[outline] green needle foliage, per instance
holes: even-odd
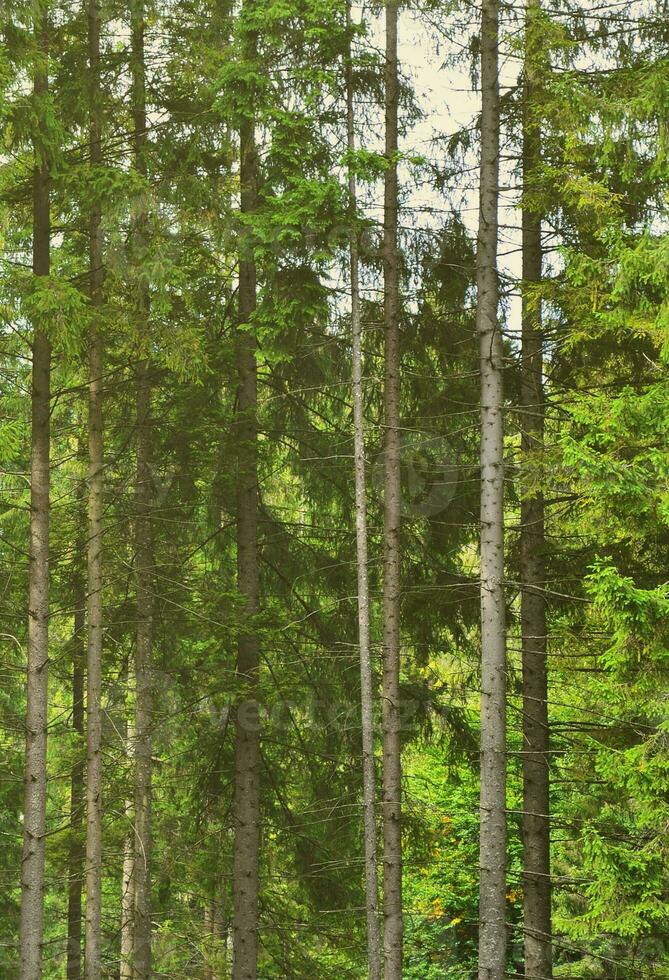
[[[147,130],[143,170],[134,166],[129,5],[100,0],[101,162],[91,164],[87,8],[70,0],[48,0],[48,52],[35,45],[36,4],[6,0],[0,16],[0,976],[22,979],[18,957],[28,631],[31,361],[36,331],[52,342],[50,622],[44,980],[84,975],[67,970],[69,893],[84,876],[85,801],[76,794],[86,754],[85,731],[77,723],[85,646],[88,345],[94,321],[104,334],[103,977],[121,977],[123,856],[133,838],[135,667],[136,365],[150,362],[152,547],[152,976],[174,980],[221,980],[233,975],[235,719],[245,709],[249,682],[237,672],[238,640],[252,631],[259,639],[261,664],[249,723],[261,726],[259,976],[263,980],[361,980],[366,974],[349,249],[354,238],[359,254],[377,776],[381,777],[384,379],[382,198],[384,58],[380,7],[353,8],[353,24],[342,0],[153,1],[144,5]],[[521,498],[544,493],[550,747],[553,976],[575,980],[669,977],[669,28],[664,3],[547,3],[529,53],[522,45],[523,11],[504,5],[500,32],[506,67],[501,109],[505,192],[499,244],[505,380],[508,976],[524,977],[522,760],[524,750],[519,582]],[[478,12],[465,6],[425,4],[400,16],[400,216],[404,976],[406,980],[471,980],[477,973],[479,883],[479,361],[476,335],[475,175],[480,137],[478,102],[462,98],[470,120],[458,130],[448,112],[469,75],[478,86]],[[257,372],[259,612],[250,619],[238,585],[239,262],[254,263],[257,306],[244,328],[255,340]],[[544,449],[524,453],[517,293],[521,286],[543,316]],[[49,168],[51,274],[32,274],[34,165]],[[521,210],[541,218],[544,252],[541,282],[522,285],[516,260]],[[519,195],[526,88],[519,82],[519,57],[534,70],[531,109],[541,133],[540,160]],[[251,115],[257,148],[257,202],[243,213],[240,206],[240,130]],[[91,212],[100,211],[103,238],[103,303],[93,307],[88,262]],[[356,150],[347,149],[346,84],[353,81]],[[32,94],[32,74],[48,58],[49,93]],[[423,61],[438,78],[430,97],[423,92]]]

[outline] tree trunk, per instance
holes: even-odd
[[[152,799],[152,684],[151,679],[153,619],[153,551],[150,518],[151,496],[150,456],[151,438],[151,395],[147,362],[143,361],[137,369],[137,393],[136,397],[137,443],[136,532],[137,625],[135,669],[136,682],[135,747],[135,833],[134,892],[135,902],[133,976],[137,980],[147,980],[151,975],[151,867],[152,833],[151,815]]]
[[[103,589],[102,542],[103,496],[103,443],[102,392],[103,346],[99,312],[102,301],[102,237],[100,208],[95,204],[90,215],[89,265],[90,269],[90,295],[94,318],[89,339],[89,379],[88,434],[89,462],[87,563],[88,573],[87,718],[87,783],[86,887],[85,980],[99,980],[101,975],[102,827],[102,718],[101,697],[102,693]],[[99,79],[100,40],[99,0],[88,0],[88,31],[90,86],[90,163],[93,168],[101,163],[101,103]]]
[[[400,469],[400,342],[399,317],[398,191],[397,154],[399,85],[398,81],[397,36],[398,9],[396,0],[388,0],[386,8],[385,119],[385,170],[383,256],[384,280],[385,376],[384,383],[385,466],[384,481],[383,688],[383,814],[384,860],[383,890],[384,902],[384,980],[399,980],[402,974],[402,954],[403,932],[402,905],[400,678],[400,522],[401,500]]]
[[[352,344],[352,383],[354,430],[354,453],[356,520],[356,544],[360,673],[364,842],[368,969],[369,980],[380,980],[380,943],[378,909],[378,867],[375,811],[376,799],[376,782],[374,748],[374,686],[370,642],[370,610],[364,428],[362,370],[362,337],[360,305],[358,236],[355,225],[351,234],[350,251],[351,322]],[[347,138],[349,151],[355,151],[354,102],[354,90],[351,43],[349,39],[348,61],[346,75],[347,97]],[[356,204],[357,187],[354,166],[349,168],[349,191],[352,204]],[[350,2],[347,6],[347,28],[351,30]]]
[[[209,957],[213,950],[218,960],[220,955],[219,951],[224,947],[226,936],[226,927],[223,906],[214,889],[211,898],[206,902],[204,913],[204,929],[205,935],[210,936],[213,941],[209,949]],[[206,961],[204,971],[204,980],[224,980],[225,974],[211,964],[211,960]]]
[[[83,757],[78,754],[72,768],[70,793],[71,807],[70,827],[71,835],[68,864],[68,906],[67,917],[68,929],[66,974],[67,980],[81,980],[82,892],[85,851],[81,837],[83,804],[85,796],[85,765]],[[74,626],[72,643],[73,651],[72,688],[72,728],[83,741],[84,732],[84,686],[85,682],[84,655],[85,606],[86,600],[83,574],[76,572]],[[84,548],[83,540],[78,552],[83,554]]]
[[[152,834],[151,812],[152,797],[152,658],[153,622],[153,546],[151,522],[152,489],[151,484],[151,447],[152,437],[150,363],[147,358],[140,361],[136,369],[136,485],[135,548],[137,607],[137,623],[135,657],[136,700],[135,723],[135,843],[134,886],[135,908],[133,943],[133,977],[137,980],[147,980],[151,975],[151,868]],[[142,176],[146,176],[146,88],[144,46],[145,18],[143,0],[133,0],[131,11],[133,133],[135,168]],[[147,287],[143,284],[139,286],[139,321],[148,321],[149,299]],[[136,220],[135,239],[138,262],[142,262],[144,247],[141,213]]]
[[[214,937],[214,905],[213,900],[206,903],[204,913],[204,930],[205,936]],[[211,953],[211,945],[207,951],[203,975],[203,980],[214,980],[214,972],[210,961]]]
[[[499,143],[498,0],[483,0],[481,34],[481,81],[482,97],[479,223],[477,249],[477,328],[480,346],[481,422],[480,462],[481,466],[480,561],[481,619],[481,700],[480,879],[479,980],[504,980],[506,961],[506,660],[504,578],[503,347],[498,315],[497,241],[498,216]]]
[[[122,878],[121,911],[121,917],[120,980],[133,980],[134,921],[135,899],[134,874],[135,862],[135,832],[132,828],[124,840],[124,852]],[[134,821],[134,808],[131,802],[126,808],[126,816],[130,815],[130,819]]]
[[[30,535],[26,738],[23,845],[21,872],[20,955],[20,980],[40,980],[43,937],[47,771],[48,658],[50,475],[50,382],[51,346],[45,332],[35,327],[32,353]],[[48,276],[50,272],[50,240],[49,169],[47,161],[36,150],[33,177],[33,275]],[[47,48],[49,28],[46,3],[36,3],[35,8],[35,33],[38,52],[34,70],[34,93],[38,104],[48,96]]]
[[[237,395],[238,484],[237,491],[237,556],[238,588],[243,599],[247,629],[242,631],[238,643],[237,674],[244,696],[237,709],[235,723],[235,771],[233,885],[233,980],[255,980],[257,975],[260,820],[260,743],[256,696],[259,668],[259,646],[254,620],[259,608],[259,580],[257,531],[258,509],[257,436],[257,390],[256,341],[252,331],[244,329],[256,308],[256,269],[250,245],[243,245],[239,263],[239,326],[237,344],[239,383]],[[255,209],[257,193],[257,156],[254,119],[247,117],[240,127],[241,214],[249,214]]]
[[[125,818],[127,829],[124,845],[121,890],[121,907],[120,980],[133,980],[134,921],[135,911],[135,846],[136,842],[134,808],[134,799],[127,799],[125,806]],[[134,725],[128,720],[126,735],[126,754],[128,759],[130,772],[134,774]]]
[[[521,604],[524,744],[523,749],[523,872],[525,975],[529,978],[550,978],[552,974],[549,791],[549,735],[546,636],[544,504],[541,492],[523,497],[521,504]],[[522,455],[536,456],[542,452],[544,439],[544,411],[541,313],[540,300],[524,287],[522,301],[522,352],[521,393]],[[533,61],[540,38],[537,32],[538,0],[528,0],[526,18],[525,87],[523,130],[523,195],[527,202],[540,160],[540,131],[533,102],[535,69]],[[522,278],[525,286],[540,282],[542,270],[541,218],[526,202],[522,211]]]

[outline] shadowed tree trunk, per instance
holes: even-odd
[[[102,615],[103,575],[102,555],[103,479],[103,432],[102,399],[103,343],[98,311],[102,303],[102,246],[101,213],[98,205],[94,204],[89,219],[89,258],[90,296],[94,315],[89,340],[89,378],[88,433],[89,464],[87,565],[88,571],[87,716],[87,785],[85,980],[99,980],[101,974],[102,830],[102,707],[102,653],[103,631]],[[101,100],[99,78],[100,64],[100,27],[99,0],[88,0],[88,29],[90,88],[90,161],[93,168],[101,163]]]
[[[81,980],[82,897],[85,851],[82,838],[83,810],[85,794],[85,765],[83,756],[78,754],[71,772],[70,803],[71,814],[70,823],[71,836],[68,863],[68,906],[67,917],[68,929],[66,974],[67,980]],[[72,642],[73,655],[72,682],[72,728],[83,741],[84,731],[84,700],[85,668],[84,641],[86,597],[83,570],[77,569],[75,588],[74,628]],[[77,555],[83,555],[85,548],[82,540],[77,549]]]
[[[544,506],[543,495],[539,492],[523,496],[521,504],[521,604],[523,695],[523,788],[524,792],[523,839],[523,872],[525,975],[529,978],[550,978],[552,974],[549,791],[549,736],[546,637]],[[528,203],[540,161],[540,131],[533,102],[536,48],[541,42],[537,17],[540,9],[538,0],[528,0],[526,16],[525,89],[523,128],[522,276],[524,284],[522,303],[522,357],[521,390],[522,452],[526,460],[541,453],[543,448],[544,416],[542,339],[540,299],[527,288],[541,281],[542,264],[541,219]]]
[[[49,490],[51,345],[42,328],[35,326],[32,350],[30,533],[26,740],[24,799],[23,848],[21,871],[20,956],[20,980],[40,980],[42,972],[47,774],[46,768],[48,691],[49,541],[50,504]],[[33,275],[48,276],[50,272],[50,234],[49,163],[36,152],[33,176]],[[47,47],[49,27],[46,2],[34,3],[36,50],[33,89],[43,127],[43,103],[48,93]]]
[[[137,588],[137,627],[135,669],[136,685],[135,740],[134,756],[135,766],[135,837],[134,890],[135,910],[133,944],[133,977],[137,980],[147,980],[151,975],[151,905],[152,799],[152,683],[151,678],[153,619],[153,551],[150,519],[151,497],[150,452],[151,442],[151,393],[146,360],[136,370],[137,463],[135,551]]]
[[[224,908],[215,890],[206,904],[204,912],[204,929],[205,935],[210,936],[213,941],[209,951],[215,950],[218,961],[225,947],[226,927]],[[205,963],[204,980],[223,980],[227,973],[223,972],[209,961]]]
[[[386,163],[384,197],[383,263],[384,275],[385,378],[384,383],[384,537],[383,634],[383,806],[384,866],[383,885],[384,907],[384,980],[398,980],[402,973],[403,920],[402,915],[401,786],[400,687],[400,521],[401,499],[400,472],[400,361],[398,218],[398,179],[397,166],[399,85],[398,81],[397,36],[398,9],[396,0],[388,0],[386,8],[385,121],[385,147]]]
[[[498,315],[497,235],[498,223],[499,141],[498,0],[483,0],[481,31],[481,79],[482,101],[479,223],[477,246],[477,328],[480,344],[481,421],[480,462],[481,466],[480,561],[481,625],[480,881],[479,980],[503,980],[506,963],[506,659],[504,582],[503,347]]]
[[[258,521],[257,392],[256,340],[253,331],[245,328],[256,309],[256,268],[250,244],[242,242],[239,264],[239,328],[237,334],[238,377],[236,430],[238,454],[237,497],[237,565],[238,587],[244,602],[246,629],[242,629],[238,643],[237,675],[244,694],[235,716],[235,770],[233,884],[233,980],[257,980],[260,822],[260,742],[256,697],[259,669],[259,644],[254,621],[259,609]],[[257,155],[254,118],[250,115],[244,118],[240,128],[240,203],[242,215],[255,211],[257,196]],[[255,53],[255,38],[249,36],[248,43],[251,53]]]
[[[352,383],[354,430],[354,460],[355,478],[359,656],[360,661],[363,800],[364,846],[366,897],[368,980],[380,980],[380,943],[378,909],[378,867],[375,811],[376,797],[376,781],[374,751],[374,725],[373,704],[374,688],[370,642],[370,605],[368,559],[368,548],[362,370],[362,337],[360,305],[358,237],[355,227],[351,233],[350,256],[352,359]],[[348,63],[346,74],[347,98],[347,126],[348,150],[355,151],[354,91],[351,44],[349,39]],[[349,192],[354,205],[357,193],[355,171],[352,165],[349,171]],[[347,27],[351,29],[350,3],[347,7]]]
[[[137,611],[135,658],[135,681],[136,685],[134,753],[135,771],[135,826],[133,964],[133,980],[149,980],[151,973],[151,868],[152,842],[152,692],[153,594],[153,545],[151,521],[152,494],[151,467],[152,428],[150,366],[149,357],[143,357],[135,369],[136,397],[136,430],[135,556]],[[145,58],[145,14],[143,0],[133,0],[131,8],[131,42],[134,167],[145,178],[147,171],[145,153],[147,132]],[[141,277],[138,286],[138,321],[148,332],[149,304],[148,288]],[[136,262],[143,262],[145,248],[142,210],[140,206],[134,230]]]

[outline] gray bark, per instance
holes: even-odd
[[[88,442],[89,458],[87,568],[88,578],[87,710],[87,770],[86,887],[85,980],[98,980],[101,975],[102,849],[102,647],[103,639],[102,605],[103,583],[102,535],[103,499],[103,433],[102,400],[103,343],[98,311],[102,302],[102,238],[100,209],[96,204],[91,211],[89,225],[90,297],[94,315],[89,341]],[[101,159],[101,100],[99,80],[100,40],[99,0],[88,0],[88,30],[90,89],[90,116],[89,123],[90,161],[92,166],[100,165]]]
[[[258,461],[256,340],[252,330],[238,329],[237,336],[238,380],[236,428],[238,459],[237,502],[237,575],[239,592],[243,599],[246,628],[241,630],[238,643],[237,672],[242,698],[235,715],[235,770],[233,880],[233,980],[257,980],[260,823],[260,735],[255,716],[260,652],[254,619],[259,609],[258,525]],[[241,210],[243,214],[252,213],[256,206],[257,190],[257,156],[254,119],[247,116],[240,127],[240,164]],[[239,265],[239,327],[247,325],[256,307],[256,267],[249,243],[242,243]]]
[[[358,237],[354,226],[350,244],[351,329],[352,337],[352,385],[354,430],[355,507],[359,650],[360,668],[364,846],[366,901],[368,972],[369,980],[379,980],[381,966],[378,897],[378,865],[375,811],[376,797],[376,779],[374,749],[374,718],[373,709],[374,687],[370,641],[370,610],[366,489],[362,346],[360,302]],[[351,46],[349,42],[348,62],[346,75],[347,97],[347,134],[349,151],[355,150],[354,95]],[[351,200],[355,205],[357,192],[355,172],[352,166],[349,171],[349,191]],[[347,4],[347,27],[351,28],[351,11]]]
[[[395,0],[388,0],[386,7],[385,120],[385,170],[383,253],[384,285],[385,372],[384,383],[384,507],[383,660],[383,815],[384,863],[383,886],[384,910],[384,980],[399,980],[402,974],[403,919],[402,912],[400,673],[400,521],[401,499],[400,472],[400,356],[398,220],[398,179],[397,166],[399,85],[398,80],[397,35],[398,6]]]
[[[481,31],[481,79],[482,99],[479,222],[477,249],[477,328],[480,346],[481,422],[480,462],[481,466],[480,561],[481,624],[480,881],[479,980],[503,980],[506,963],[506,664],[504,570],[503,349],[498,313],[497,237],[498,221],[499,141],[498,0],[483,0]]]
[[[48,658],[50,477],[49,470],[50,444],[50,385],[51,345],[44,332],[35,328],[32,351],[30,536],[26,743],[24,798],[23,852],[21,870],[20,955],[20,980],[40,980],[43,937],[47,769]],[[50,271],[50,243],[49,170],[47,162],[36,155],[33,177],[33,275],[46,277]],[[35,3],[35,34],[38,53],[35,60],[33,88],[36,99],[45,99],[48,90],[47,49],[49,27],[46,3]]]
[[[542,493],[523,494],[521,505],[521,605],[523,704],[523,874],[525,974],[528,978],[550,978],[552,974],[551,922],[549,755],[548,689],[546,635],[544,502]],[[522,453],[524,458],[541,455],[544,442],[544,405],[541,314],[540,301],[524,287],[522,301],[522,350],[521,393]],[[537,22],[540,0],[528,0],[526,14],[525,88],[523,130],[523,193],[526,200],[530,194],[540,160],[540,130],[533,101],[535,84],[534,58],[541,39]],[[522,212],[522,276],[524,284],[530,286],[541,281],[542,267],[541,218],[535,211],[525,205]]]

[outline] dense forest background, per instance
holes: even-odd
[[[349,5],[343,0],[4,0],[0,24],[0,650],[0,976],[14,978],[418,980],[669,979],[669,233],[669,11],[665,0],[587,3],[571,0]]]

